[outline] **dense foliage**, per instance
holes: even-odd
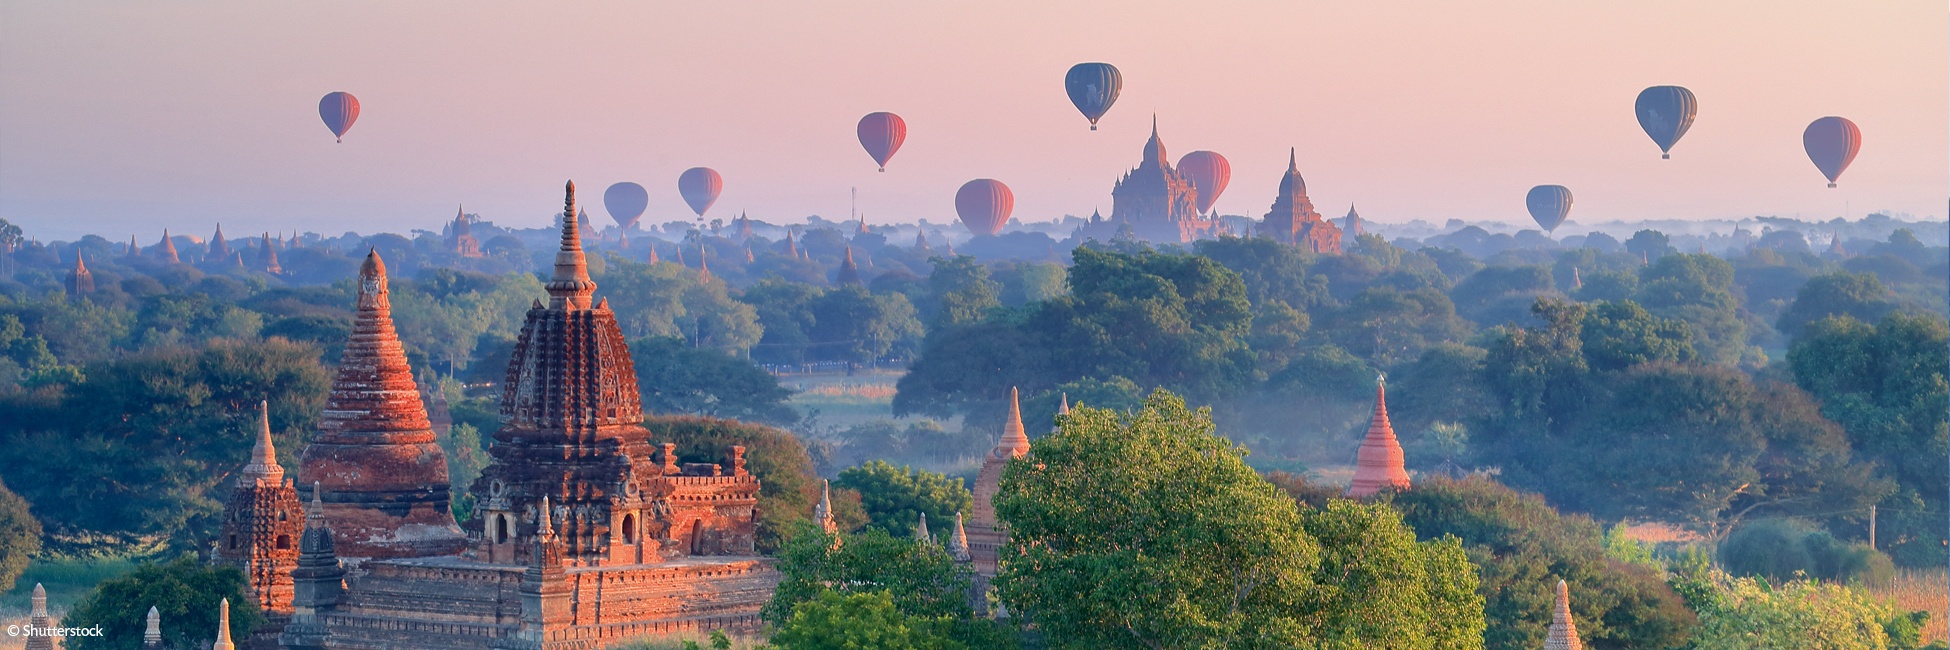
[[[972,496],[960,479],[950,479],[938,473],[906,467],[896,467],[884,461],[875,460],[841,471],[832,485],[856,492],[873,528],[896,535],[909,535],[914,531],[922,514],[930,516],[934,530],[947,535],[957,514],[971,512]]]
[[[136,650],[141,647],[147,612],[153,606],[166,623],[162,628],[166,648],[209,647],[217,634],[222,601],[228,599],[231,637],[242,642],[266,620],[246,595],[244,574],[237,568],[208,566],[189,555],[170,562],[144,564],[128,574],[104,582],[74,606],[60,622],[63,627],[102,627],[102,637],[78,636],[67,639],[68,647],[78,650]]]
[[[713,418],[689,416],[649,416],[645,422],[653,443],[675,443],[677,456],[685,462],[715,462],[729,467],[732,445],[745,447],[746,469],[761,481],[758,503],[759,515],[757,546],[762,553],[771,553],[778,549],[784,535],[795,523],[809,520],[813,504],[818,498],[819,483],[804,445],[789,432],[763,425]]]
[[[12,590],[16,581],[29,564],[29,560],[41,550],[43,528],[39,521],[32,516],[29,502],[7,488],[4,482],[0,480],[0,593]]]

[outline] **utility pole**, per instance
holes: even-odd
[[[1877,505],[1871,505],[1869,509],[1870,510],[1868,542],[1871,549],[1877,549]]]

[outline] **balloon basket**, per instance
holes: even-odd
[[[1827,187],[1832,189],[1837,187],[1837,183],[1832,182],[1827,185]]]
[[[1091,131],[1097,131],[1098,129],[1097,125],[1093,124],[1089,127]]]
[[[878,170],[879,172],[884,173],[885,171],[884,165],[883,167],[879,167]]]
[[[1670,155],[1668,154],[1662,154],[1662,159],[1666,159],[1668,160],[1670,159]]]

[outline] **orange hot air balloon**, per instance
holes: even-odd
[[[976,179],[966,183],[956,192],[955,203],[959,218],[970,231],[977,235],[995,235],[1000,232],[1012,213],[1014,197],[1012,192],[1004,183],[991,179]]]
[[[875,112],[864,116],[858,123],[856,130],[859,141],[879,166],[879,171],[884,172],[887,163],[903,144],[907,131],[905,121],[897,115],[889,112]]]
[[[1188,176],[1196,192],[1197,208],[1200,213],[1209,213],[1212,206],[1228,185],[1231,171],[1228,161],[1222,155],[1209,151],[1193,151],[1182,157],[1177,166],[1178,171]]]

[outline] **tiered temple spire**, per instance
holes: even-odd
[[[221,599],[220,608],[220,617],[216,639],[212,646],[212,650],[236,650],[231,638],[228,599]]]
[[[836,283],[842,285],[858,285],[862,283],[853,255],[852,249],[849,245],[845,249],[843,261],[836,274]]]
[[[970,553],[968,540],[961,513],[957,512],[955,526],[946,548],[952,558],[959,562],[966,562],[970,560]]]
[[[31,595],[31,604],[29,625],[36,628],[48,628],[54,626],[47,607],[47,598],[45,590],[41,583],[36,583]],[[43,635],[28,635],[23,646],[25,650],[53,650],[52,637]]]
[[[917,542],[926,543],[932,543],[932,536],[928,530],[926,512],[920,513],[918,524],[914,532],[914,538]]]
[[[165,229],[160,245],[162,248],[162,256],[165,261],[172,264],[180,263],[180,258],[167,229]]]
[[[152,606],[148,611],[145,617],[145,629],[142,648],[146,650],[158,650],[162,648],[162,639],[160,627],[160,617],[158,607]]]
[[[822,495],[820,500],[815,506],[813,518],[815,522],[825,533],[830,534],[837,532],[837,526],[833,518],[830,494],[830,481],[822,480]]]
[[[1553,614],[1553,621],[1549,629],[1543,650],[1582,650],[1584,646],[1576,630],[1570,609],[1567,584],[1561,579],[1557,584]]]
[[[77,249],[75,256],[75,265],[64,283],[67,293],[72,296],[95,293],[96,287],[92,274],[85,266],[82,253]]]
[[[243,476],[260,484],[277,484],[283,482],[285,471],[277,460],[268,417],[268,401],[260,401],[260,424],[252,453],[252,460],[243,468]]]
[[[1357,498],[1370,497],[1385,488],[1408,488],[1411,481],[1405,470],[1403,451],[1394,432],[1386,410],[1384,378],[1377,378],[1376,405],[1369,429],[1357,453],[1356,471],[1347,495]]]
[[[312,443],[305,452],[300,471],[306,478],[322,482],[330,499],[324,503],[325,518],[342,542],[339,554],[354,558],[419,557],[454,553],[466,547],[466,538],[451,516],[448,469],[391,317],[389,281],[383,259],[372,249],[361,265],[354,329],[343,351],[336,378]]]

